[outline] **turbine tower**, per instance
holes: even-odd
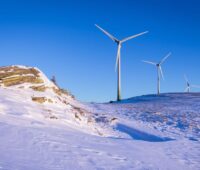
[[[186,75],[184,75],[184,76],[186,83],[186,89],[183,91],[189,93],[191,92],[191,88],[200,88],[200,86],[198,85],[191,85]]]
[[[127,41],[142,35],[146,33],[148,33],[148,31],[143,32],[129,37],[125,38],[121,40],[119,40],[105,30],[99,26],[95,24],[95,26],[99,29],[104,33],[112,40],[117,44],[117,52],[116,63],[115,70],[117,70],[118,77],[117,82],[117,101],[120,101],[121,99],[121,48],[123,43]]]
[[[160,81],[161,77],[162,77],[164,81],[164,77],[161,65],[162,65],[171,54],[171,52],[169,53],[159,62],[158,63],[149,61],[142,61],[148,64],[150,64],[156,66],[157,70],[157,94],[160,95]]]

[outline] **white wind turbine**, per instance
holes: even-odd
[[[168,53],[161,61],[157,63],[156,62],[146,61],[142,61],[148,64],[152,64],[152,65],[156,66],[157,70],[157,94],[160,95],[160,81],[161,77],[160,79],[161,76],[164,80],[164,77],[161,65],[162,65],[171,54],[172,53]]]
[[[116,65],[115,70],[117,69],[118,73],[117,88],[117,101],[120,101],[121,99],[121,51],[122,43],[123,43],[127,41],[142,35],[146,33],[148,33],[148,31],[143,32],[129,37],[125,38],[121,40],[119,40],[109,33],[99,26],[95,24],[96,27],[98,28],[110,38],[116,43],[117,43],[118,48],[117,51]]]
[[[192,87],[193,88],[200,88],[200,86],[198,85],[191,85],[186,75],[184,75],[184,76],[186,83],[186,90],[185,88],[184,92],[190,93]]]

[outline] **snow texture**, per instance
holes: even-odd
[[[21,89],[15,86],[10,88],[0,87],[0,170],[79,170],[91,170],[95,169],[100,170],[107,169],[119,170],[124,169],[129,170],[196,170],[200,169],[200,93],[183,93],[163,94],[159,96],[151,95],[137,97],[125,100],[121,102],[107,103],[82,103],[67,96],[58,96],[53,91],[39,92],[27,88]],[[31,100],[31,96],[44,96],[51,99],[53,103],[46,102],[42,104],[36,103]],[[82,109],[84,113],[78,118],[75,115],[78,110]],[[41,73],[48,84],[53,86],[46,76]],[[65,99],[67,103],[60,102]]]

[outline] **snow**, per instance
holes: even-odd
[[[196,170],[200,169],[200,110],[200,93],[181,93],[163,94],[159,96],[154,95],[140,96],[118,102],[110,103],[82,103],[68,96],[59,96],[51,90],[43,92],[38,92],[28,88],[21,89],[16,86],[8,87],[0,87],[0,170],[64,170],[68,169],[73,170],[81,169],[86,170],[91,170],[95,169],[99,170],[108,169],[119,170],[124,169],[129,170],[179,170]],[[53,103],[46,102],[42,104],[36,103],[31,100],[31,96],[44,97],[51,99]],[[80,116],[80,120],[75,117],[75,113],[77,108],[85,112]],[[41,73],[42,78],[46,80],[44,84],[52,85],[45,75]],[[64,99],[68,103],[62,103]]]
[[[52,170],[57,169],[135,169],[195,169],[194,165],[189,168],[188,164],[189,155],[184,155],[185,150],[189,150],[192,152],[188,141],[171,142],[169,143],[165,142],[161,143],[150,143],[143,141],[135,141],[126,139],[114,138],[104,138],[81,133],[68,128],[67,129],[51,127],[39,127],[43,125],[32,124],[32,127],[14,126],[1,123],[0,131],[4,140],[0,140],[1,159],[0,164],[3,169],[35,169],[39,170],[46,169]],[[177,150],[182,149],[183,145],[187,148],[182,151],[183,155],[178,155]],[[169,148],[175,144],[177,147]],[[189,162],[191,164],[194,162]]]
[[[33,68],[37,70],[40,72],[39,74],[42,79],[43,80],[44,80],[45,85],[49,87],[55,87],[54,83],[50,81],[47,77],[41,70],[36,67]]]

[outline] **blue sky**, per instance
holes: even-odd
[[[93,25],[98,24],[118,38],[122,38],[148,30],[148,34],[129,41],[123,45],[121,57],[122,61],[122,97],[126,98],[138,95],[147,94],[156,92],[156,71],[154,67],[141,62],[143,59],[155,61],[159,60],[171,50],[172,55],[163,66],[163,70],[165,75],[165,80],[161,84],[161,92],[182,92],[185,87],[183,76],[186,73],[192,84],[200,84],[200,79],[199,75],[200,69],[200,2],[193,0],[189,1],[183,0],[178,0],[174,1],[170,0],[109,0],[84,0],[63,1],[59,0],[37,1],[38,0],[30,1],[15,1],[8,0],[4,1],[0,1],[0,57],[2,66],[6,65],[17,64],[39,67],[48,77],[55,75],[59,84],[63,87],[69,90],[79,99],[83,101],[98,101],[102,102],[116,99],[116,74],[114,70],[117,46]]]

